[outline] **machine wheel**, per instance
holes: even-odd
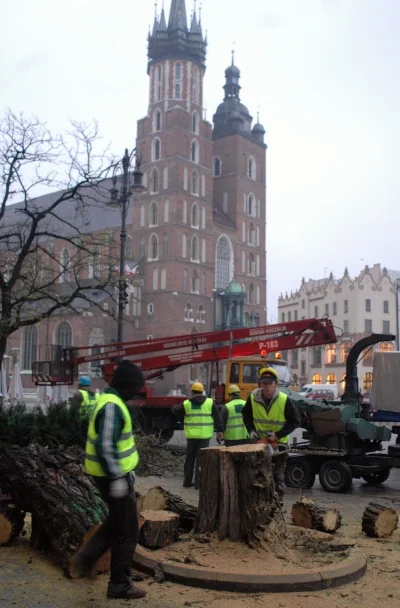
[[[316,475],[310,461],[303,457],[290,457],[286,465],[285,474],[285,483],[287,487],[296,488],[303,488],[308,489],[312,488],[315,482]]]
[[[321,484],[325,491],[333,493],[345,493],[351,487],[353,478],[352,472],[349,466],[345,462],[337,460],[331,460],[324,463],[321,467],[319,474],[319,479]]]
[[[367,484],[372,486],[376,486],[381,484],[383,483],[389,478],[391,470],[390,468],[385,468],[381,470],[373,473],[363,475],[362,477]]]

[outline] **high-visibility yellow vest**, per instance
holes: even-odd
[[[242,411],[245,404],[244,400],[237,398],[227,403],[226,406],[228,413],[228,418],[226,428],[224,434],[224,439],[230,441],[244,440],[248,438],[248,432],[243,422]]]
[[[203,404],[193,404],[189,399],[184,402],[185,417],[184,422],[184,432],[187,439],[209,439],[212,437],[214,430],[214,421],[212,415],[213,399],[207,398]]]
[[[82,396],[82,401],[79,409],[79,413],[82,418],[89,418],[94,410],[97,404],[99,399],[99,395],[95,394],[91,394],[85,389],[78,389]]]
[[[263,402],[257,401],[253,392],[251,395],[251,399],[254,427],[260,438],[266,437],[268,432],[280,432],[284,426],[286,421],[285,416],[285,408],[287,399],[287,395],[281,392],[280,392],[275,400],[272,404],[268,412]],[[289,440],[289,436],[286,436],[278,439],[278,443],[287,444]]]
[[[139,461],[138,451],[135,445],[131,416],[127,407],[123,400],[118,396],[110,393],[106,393],[101,395],[91,418],[90,418],[86,445],[85,464],[85,469],[88,474],[98,477],[104,477],[106,475],[96,451],[96,442],[98,438],[95,423],[97,415],[106,404],[110,402],[116,404],[120,409],[124,419],[124,425],[122,429],[119,441],[117,443],[117,456],[122,475],[126,474],[135,469]]]

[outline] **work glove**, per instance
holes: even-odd
[[[269,441],[276,441],[276,434],[273,432],[268,432],[266,436]]]
[[[250,435],[250,439],[253,441],[258,441],[259,439],[259,437],[256,431],[252,430],[254,431],[251,431]]]
[[[126,477],[125,477],[111,481],[110,486],[110,497],[114,499],[119,499],[124,498],[129,495],[130,491],[128,480]]]

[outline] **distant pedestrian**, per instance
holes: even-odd
[[[204,386],[199,382],[195,382],[191,388],[192,396],[180,405],[173,406],[172,413],[182,419],[184,423],[184,431],[187,442],[187,454],[184,466],[184,478],[183,487],[187,488],[194,487],[199,490],[200,478],[200,450],[209,446],[210,440],[216,427],[218,441],[222,441],[223,437],[223,428],[221,418],[213,399],[204,396]]]
[[[89,419],[91,414],[94,410],[100,396],[95,392],[91,390],[91,386],[92,382],[90,376],[81,376],[78,381],[78,391],[75,392],[71,400],[71,408],[79,411],[81,418]]]

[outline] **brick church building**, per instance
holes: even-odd
[[[137,146],[142,161],[143,181],[148,191],[131,199],[128,220],[127,260],[135,274],[131,279],[130,302],[126,309],[125,340],[144,339],[209,331],[219,328],[264,324],[266,319],[266,157],[265,130],[261,124],[254,124],[248,108],[241,102],[240,71],[233,62],[225,72],[224,98],[213,116],[213,125],[204,119],[203,100],[207,43],[196,10],[189,21],[184,0],[172,0],[168,20],[164,11],[155,20],[148,42],[149,103],[147,116],[138,121]],[[92,345],[94,353],[116,338],[116,323],[94,308],[78,315],[67,312],[43,323],[43,327],[27,328],[10,342],[10,349],[26,371],[25,385],[29,385],[28,370],[38,345],[60,343],[66,346]],[[183,367],[166,376],[157,388],[157,393],[186,387],[196,379],[207,381],[207,366]],[[94,231],[111,230],[119,238],[118,214],[104,213],[103,219],[96,216]],[[79,371],[98,377],[98,364],[92,363]],[[104,311],[110,306],[104,301]]]

